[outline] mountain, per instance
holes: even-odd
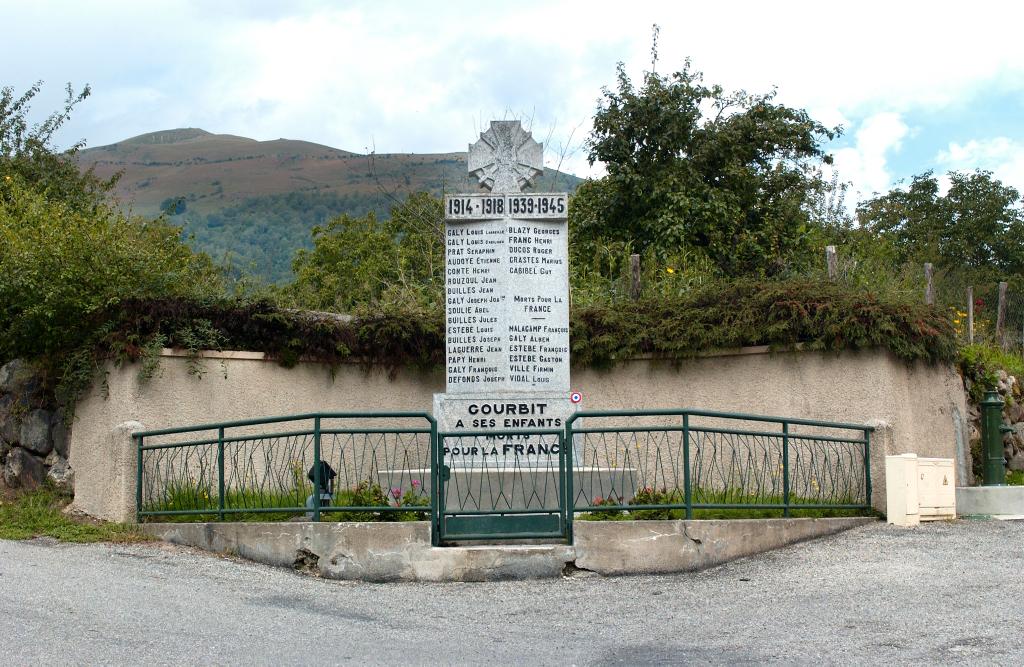
[[[109,145],[81,150],[77,158],[82,169],[92,167],[100,178],[122,173],[115,195],[124,207],[144,216],[155,216],[170,208],[172,221],[181,224],[193,247],[272,282],[283,283],[291,278],[291,260],[298,247],[311,247],[311,228],[341,214],[362,215],[372,210],[384,218],[392,205],[414,191],[427,191],[439,196],[443,192],[478,191],[477,185],[468,178],[465,152],[430,154],[360,154],[305,141],[284,139],[261,141],[233,135],[214,134],[195,127],[152,132]],[[582,179],[549,169],[538,181],[537,191],[574,191]]]

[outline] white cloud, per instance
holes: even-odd
[[[898,113],[883,112],[870,116],[855,131],[855,146],[839,149],[834,155],[835,167],[843,180],[851,182],[855,200],[860,200],[877,192],[882,192],[888,189],[893,178],[888,167],[888,155],[900,149],[903,140],[908,134],[910,130]]]
[[[545,138],[552,127],[551,149],[567,143],[570,130],[578,128],[566,166],[577,173],[592,173],[580,148],[602,87],[615,85],[615,62],[624,61],[634,82],[650,63],[651,24],[661,25],[659,71],[672,72],[689,55],[711,82],[761,93],[779,85],[779,101],[808,109],[827,125],[842,124],[857,130],[856,147],[839,152],[853,173],[840,175],[868,191],[887,188],[885,156],[907,133],[892,121],[922,110],[952,114],[987,91],[1024,91],[1024,53],[1017,33],[1024,17],[1024,5],[989,2],[920,4],[895,2],[749,4],[633,2],[540,2],[483,5],[466,0],[427,4],[378,0],[291,3],[131,1],[76,2],[0,0],[0,13],[11,25],[28,27],[6,33],[0,47],[6,82],[22,89],[39,77],[50,85],[38,105],[43,110],[56,108],[63,81],[93,82],[94,93],[67,131],[74,138],[86,136],[92,146],[167,127],[195,126],[262,139],[292,136],[357,151],[446,151],[463,149],[492,117],[530,117],[535,134]]]
[[[946,149],[939,152],[936,157],[936,162],[948,170],[969,171],[980,169],[992,171],[995,177],[1005,184],[1021,189],[1024,184],[1024,143],[1001,136],[987,139],[973,139],[962,144],[952,141]],[[948,177],[942,177],[944,191],[948,189]]]

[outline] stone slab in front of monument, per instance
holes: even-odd
[[[543,173],[543,147],[516,121],[494,121],[469,149],[468,170],[488,192],[450,195],[445,197],[446,280],[446,393],[435,395],[434,412],[441,432],[529,430],[561,430],[574,407],[569,400],[570,381],[567,214],[569,197],[564,193],[523,193],[521,189]],[[503,445],[498,435],[468,447],[448,447],[446,465],[477,467],[514,456],[519,467],[550,465],[551,444],[537,437],[516,437],[523,449]]]

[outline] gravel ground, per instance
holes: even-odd
[[[170,664],[219,663],[280,664],[391,663],[591,664],[704,663],[944,663],[1019,664],[1024,661],[1024,523],[960,521],[905,530],[878,524],[735,562],[699,573],[622,578],[578,577],[547,581],[459,584],[364,584],[314,579],[283,570],[165,545],[71,545],[42,540],[0,543],[0,664]]]

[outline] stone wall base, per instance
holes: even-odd
[[[328,578],[377,582],[400,581],[442,582],[548,578],[589,571],[604,575],[664,573],[698,570],[798,542],[839,532],[875,521],[871,518],[804,519],[575,522],[575,545],[492,545],[431,547],[429,522],[375,523],[143,523],[143,531],[170,542],[239,556],[270,565],[290,567]]]

